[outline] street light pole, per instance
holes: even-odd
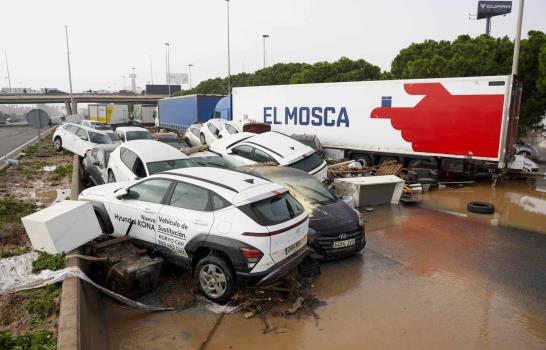
[[[263,41],[263,68],[266,68],[266,38],[269,38],[269,35],[265,34],[262,35]]]
[[[67,50],[67,58],[68,68],[69,80],[70,90],[71,108],[70,114],[73,114],[74,112],[72,109],[75,109],[75,105],[74,100],[72,83],[71,72],[70,54],[68,34],[67,25],[65,25],[66,46]],[[69,112],[68,110],[67,113]]]
[[[7,77],[9,90],[10,93],[14,92],[12,90],[10,74],[8,62],[7,52],[5,49],[4,54],[5,52],[5,59],[7,74],[6,79]]]
[[[517,75],[518,73],[519,58],[520,44],[521,32],[523,12],[524,4],[524,0],[519,0],[518,15],[517,21],[516,32],[514,42],[513,64],[512,67],[512,75]]]
[[[191,71],[191,69],[193,66],[193,64],[188,64],[189,76],[189,88],[192,89]]]
[[[153,86],[153,70],[152,59],[152,55],[149,55],[150,67],[150,71],[151,83]]]
[[[229,22],[230,18],[229,13],[229,0],[226,0],[227,4],[227,50],[228,70],[228,78],[227,82],[228,88],[228,95],[231,95],[231,86],[230,65],[230,27]]]
[[[168,86],[168,91],[169,97],[171,94],[170,73],[170,45],[169,43],[165,43],[166,49],[166,78]]]

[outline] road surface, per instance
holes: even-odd
[[[2,157],[6,154],[10,152],[31,139],[37,136],[37,130],[32,128],[28,126],[17,126],[13,127],[11,126],[9,127],[0,127],[0,157]]]

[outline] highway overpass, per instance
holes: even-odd
[[[0,95],[0,104],[36,104],[59,103],[65,103],[68,115],[73,113],[71,111],[77,112],[77,103],[127,103],[150,104],[157,104],[158,100],[167,97],[166,95],[131,95],[109,94],[73,94],[74,105],[70,106],[71,97],[69,94],[47,95],[34,94],[14,95],[10,94],[8,95]]]

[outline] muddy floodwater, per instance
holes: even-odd
[[[459,216],[415,206],[377,207],[373,213],[366,213],[368,244],[362,253],[348,259],[321,265],[322,273],[314,282],[313,293],[328,304],[317,309],[318,319],[312,317],[296,319],[269,316],[264,320],[258,317],[245,319],[242,313],[220,315],[209,311],[202,305],[179,311],[150,313],[128,309],[108,301],[106,309],[109,348],[114,349],[178,349],[182,348],[233,349],[546,349],[546,235],[489,223],[496,218],[486,220]],[[274,330],[264,335],[264,321]]]

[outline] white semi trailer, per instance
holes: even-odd
[[[534,167],[513,154],[516,139],[521,91],[521,81],[510,76],[476,77],[331,83],[265,86],[234,88],[232,96],[232,119],[240,125],[250,122],[261,122],[271,124],[272,130],[288,134],[316,134],[325,148],[340,157],[352,158],[366,165],[396,159],[411,167],[415,164],[426,162],[444,171],[456,173],[474,173],[478,171],[496,173],[501,169],[511,168]]]

